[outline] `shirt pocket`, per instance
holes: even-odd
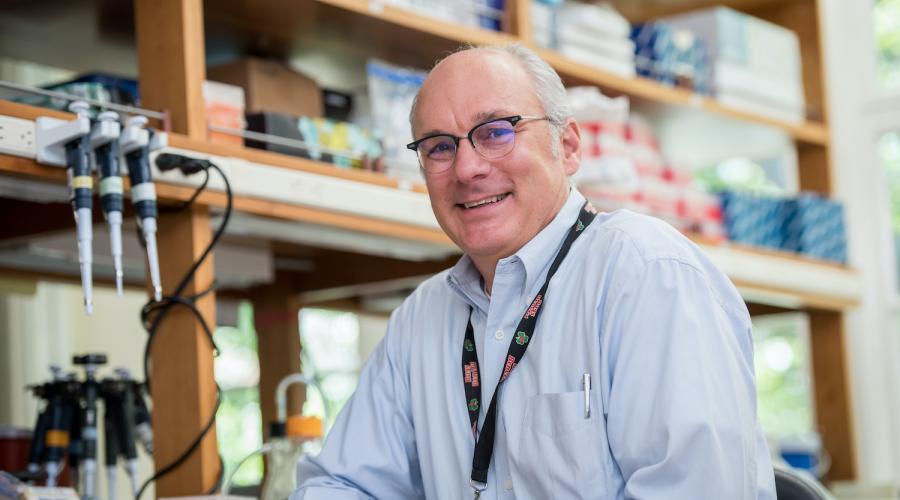
[[[517,498],[547,498],[606,499],[608,445],[605,438],[605,425],[593,391],[590,396],[591,414],[587,419],[584,414],[584,391],[562,393],[542,394],[531,397],[527,400],[521,435],[512,439],[519,439],[517,456],[511,458],[513,465],[512,469],[518,473],[514,481]]]

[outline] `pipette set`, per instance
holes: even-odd
[[[138,115],[131,117],[122,124],[117,113],[107,111],[99,113],[95,119],[91,119],[88,104],[76,100],[68,107],[77,117],[70,121],[40,116],[36,121],[37,159],[39,163],[66,167],[75,221],[85,311],[89,316],[93,310],[92,270],[94,171],[98,173],[100,202],[109,229],[117,292],[122,295],[122,228],[124,205],[124,188],[123,175],[127,172],[131,186],[130,194],[147,254],[148,267],[155,300],[160,301],[162,297],[158,252],[156,243],[157,221],[156,196],[149,159],[151,151],[165,147],[167,136],[163,133],[156,133],[146,128],[148,121],[146,117]]]
[[[134,380],[126,369],[116,369],[115,377],[97,378],[97,369],[107,362],[104,354],[87,354],[73,357],[73,363],[84,368],[85,378],[79,381],[74,373],[63,374],[59,367],[52,367],[53,377],[51,381],[30,387],[34,395],[43,403],[36,422],[29,454],[28,477],[39,477],[46,474],[46,486],[57,486],[62,467],[67,463],[73,473],[73,479],[82,499],[88,500],[102,497],[114,500],[116,496],[117,468],[120,458],[124,461],[132,492],[137,492],[137,442],[151,455],[153,450],[153,436],[150,427],[150,414],[146,403],[144,385]],[[100,495],[97,489],[99,472],[97,447],[99,410],[102,401],[104,410],[104,452],[108,490],[107,495]]]

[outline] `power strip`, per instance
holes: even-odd
[[[34,159],[36,157],[35,126],[34,121],[0,115],[0,153]]]

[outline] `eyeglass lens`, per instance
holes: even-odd
[[[505,119],[484,123],[473,129],[470,135],[474,149],[486,158],[498,158],[508,153],[514,145],[515,133],[515,126]],[[456,139],[448,135],[442,135],[429,138],[418,144],[418,153],[423,164],[426,168],[430,165],[437,166],[444,163],[451,162],[455,158],[457,147]]]

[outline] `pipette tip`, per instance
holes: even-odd
[[[116,285],[117,295],[121,297],[123,294],[123,274],[121,270],[116,270],[115,279],[116,277]]]
[[[155,301],[160,302],[162,299],[162,291],[161,286],[157,285],[155,286],[154,287],[154,297]]]
[[[88,316],[92,315],[93,311],[93,305],[91,300],[86,298],[84,302],[85,311]]]

